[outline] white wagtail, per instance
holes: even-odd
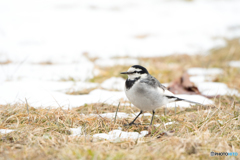
[[[202,104],[195,102],[183,99],[177,97],[172,93],[155,78],[148,73],[147,69],[139,65],[135,65],[131,67],[130,67],[127,72],[121,72],[121,74],[127,74],[128,78],[125,83],[125,92],[127,97],[133,105],[137,107],[141,110],[139,114],[136,117],[129,125],[130,125],[134,124],[135,120],[144,112],[142,111],[151,111],[153,112],[151,121],[150,125],[152,125],[153,119],[155,113],[155,109],[172,102],[181,101],[185,101],[191,103],[199,104],[202,105]]]

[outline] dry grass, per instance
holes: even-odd
[[[240,153],[240,121],[239,117],[240,105],[240,99],[237,97],[222,97],[216,101],[216,107],[208,107],[194,106],[190,108],[177,108],[176,113],[174,109],[167,109],[164,116],[164,108],[158,110],[153,124],[160,124],[160,126],[154,128],[150,134],[142,139],[136,140],[126,140],[121,142],[101,141],[97,141],[92,139],[91,135],[98,133],[107,133],[112,130],[120,127],[125,131],[134,131],[139,132],[146,129],[146,124],[150,123],[150,117],[141,117],[136,122],[144,125],[125,127],[123,126],[133,119],[117,119],[115,124],[111,119],[99,117],[92,117],[81,115],[81,113],[87,114],[92,113],[97,114],[116,111],[116,107],[104,104],[94,104],[82,106],[71,110],[53,109],[37,109],[30,107],[28,112],[26,104],[19,104],[4,106],[0,106],[0,128],[14,129],[17,131],[7,134],[0,135],[0,151],[1,159],[123,159],[205,159],[209,158],[210,151],[225,152],[236,152]],[[84,130],[83,136],[79,137],[70,136],[70,128],[75,128],[79,126],[83,126]],[[138,109],[126,106],[119,108],[119,112],[133,113]],[[165,126],[162,124],[171,121],[178,122],[171,125]],[[164,132],[170,131],[174,134],[170,136],[165,136]]]
[[[145,130],[150,121],[150,117],[141,117],[135,122],[143,124],[138,126],[124,127],[124,124],[128,123],[133,119],[117,119],[116,123],[110,119],[106,118],[84,116],[93,113],[98,114],[116,111],[117,107],[105,104],[90,104],[69,110],[55,109],[37,109],[30,107],[28,111],[26,104],[19,104],[0,106],[0,129],[13,129],[17,131],[6,134],[0,134],[0,159],[87,159],[172,159],[209,159],[210,151],[223,152],[238,152],[240,155],[240,97],[222,96],[214,99],[217,106],[201,107],[203,106],[194,106],[190,108],[181,108],[164,110],[163,108],[158,109],[153,123],[161,125],[152,129],[151,133],[142,139],[134,140],[126,140],[119,142],[103,141],[93,140],[92,135],[98,133],[105,133],[121,127],[123,131],[138,132]],[[182,55],[167,57],[147,58],[141,59],[141,64],[147,67],[151,73],[162,82],[169,82],[181,75],[184,71],[190,67],[219,67],[224,69],[224,74],[218,77],[215,81],[223,82],[239,90],[240,88],[240,70],[228,67],[228,60],[240,60],[240,45],[238,40],[230,40],[227,47],[215,50],[212,50],[210,54],[203,56],[198,55],[194,56]],[[94,78],[90,81],[96,82],[100,82],[113,76],[119,76],[119,72],[127,70],[129,66],[120,66],[112,68],[101,68],[102,75]],[[75,137],[71,136],[70,128],[74,128],[82,126],[84,130],[83,136]],[[130,107],[126,105],[119,108],[119,112],[134,113],[140,111],[134,107]],[[174,120],[176,123],[166,126],[163,124]],[[227,157],[213,157],[216,159],[224,159]],[[170,131],[172,134],[167,135]]]

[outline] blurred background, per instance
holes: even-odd
[[[134,64],[144,64],[144,58],[153,58],[158,57],[159,61],[164,64],[160,57],[168,56],[166,63],[172,62],[171,56],[175,57],[174,62],[182,62],[187,61],[193,63],[202,60],[201,66],[214,62],[216,55],[212,56],[205,64],[204,57],[191,60],[189,56],[200,55],[204,56],[209,54],[214,50],[221,48],[228,47],[229,41],[234,40],[234,43],[239,44],[240,30],[240,0],[234,0],[120,0],[34,0],[0,0],[0,83],[2,90],[0,102],[4,104],[20,99],[24,101],[25,97],[33,97],[32,93],[37,89],[33,87],[40,86],[37,90],[43,88],[68,93],[70,88],[74,86],[77,91],[88,88],[85,83],[77,84],[74,82],[103,82],[104,77],[118,76],[121,71],[126,69]],[[158,79],[164,77],[158,74],[165,67],[158,64],[154,64],[150,62],[145,64]],[[228,55],[230,53],[238,54],[235,48],[229,48],[218,56]],[[98,69],[100,68],[117,66],[126,66],[123,68],[109,68],[104,72]],[[181,71],[188,67],[180,69],[173,66],[175,65],[165,65],[169,70],[178,69]],[[166,75],[170,77],[175,74],[167,70]],[[176,58],[176,55],[188,55],[187,59],[185,56]],[[163,83],[173,79],[162,79]],[[158,69],[156,70],[150,67],[154,65]],[[93,88],[97,86],[96,84],[90,84]],[[32,91],[25,91],[30,87]],[[240,63],[236,61],[236,66]],[[194,65],[188,65],[189,68]]]
[[[232,39],[240,36],[240,0],[151,0],[147,1],[143,0],[49,0],[34,1],[30,0],[7,0],[9,1],[0,0],[0,63],[24,61],[34,63],[48,62],[57,63],[70,63],[78,61],[80,59],[79,55],[86,53],[92,57],[121,57],[125,56],[134,57],[146,57],[163,56],[182,53],[189,54],[206,54],[210,49],[226,45],[225,39]]]

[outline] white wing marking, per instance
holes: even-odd
[[[175,95],[171,92],[169,90],[158,87],[158,91],[164,96],[173,96]]]

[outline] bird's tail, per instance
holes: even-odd
[[[179,98],[178,97],[176,101],[183,101],[196,104],[200,105],[204,105],[203,104],[196,102],[184,99]]]
[[[196,102],[184,99],[173,96],[167,96],[168,98],[173,99],[174,99],[175,103],[177,101],[183,101],[196,104],[205,106],[203,104]]]

